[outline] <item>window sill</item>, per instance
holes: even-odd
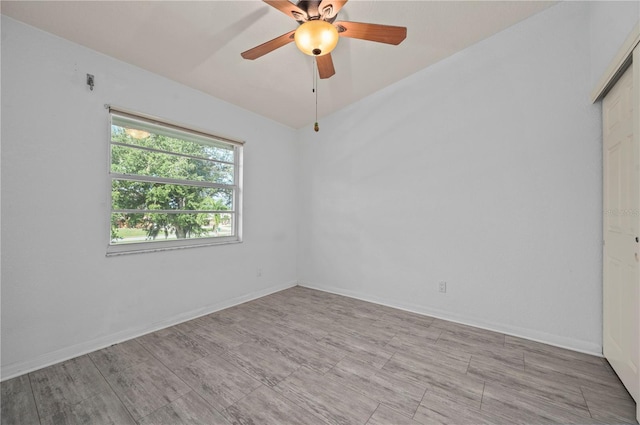
[[[125,255],[147,253],[163,251],[167,251],[202,247],[206,247],[242,243],[242,240],[237,238],[230,238],[222,240],[205,240],[204,238],[199,242],[179,240],[181,241],[157,242],[147,242],[131,244],[109,245],[107,248],[106,257]]]

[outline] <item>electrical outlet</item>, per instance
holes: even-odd
[[[262,277],[263,272],[262,268],[258,268],[257,271],[257,277]]]
[[[441,281],[439,284],[439,292],[442,293],[446,293],[447,291],[447,283],[445,281]]]

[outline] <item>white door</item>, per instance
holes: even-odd
[[[634,105],[634,89],[633,66],[630,66],[603,100],[603,164],[604,168],[603,189],[604,212],[603,217],[604,244],[603,259],[604,263],[603,292],[603,346],[604,354],[634,399],[638,401],[640,382],[638,372],[639,353],[638,349],[639,331],[639,246],[637,239],[640,235],[638,223],[640,188],[638,134],[634,135],[634,129],[637,124],[639,111]]]

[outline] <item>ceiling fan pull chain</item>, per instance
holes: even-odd
[[[318,70],[316,57],[313,58],[314,63],[313,78],[314,83],[315,103],[315,119],[314,128],[315,132],[319,132],[318,117],[317,119],[318,113],[318,85],[317,78],[319,70]]]

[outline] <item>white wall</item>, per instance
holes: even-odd
[[[590,89],[594,88],[627,37],[640,19],[640,1],[594,1],[589,3],[590,9],[590,32],[589,43],[591,47],[591,80]]]
[[[298,278],[302,284],[594,353],[601,353],[601,177],[600,108],[589,103],[590,82],[589,7],[586,3],[561,3],[320,121],[320,133],[313,133],[309,126],[299,131],[301,142],[300,185],[300,240]],[[440,280],[448,281],[448,293],[438,293],[437,287]]]
[[[1,291],[2,379],[182,320],[297,283],[294,259],[297,245],[295,187],[296,131],[186,87],[27,26],[2,15],[2,286]],[[245,140],[244,242],[240,244],[106,258],[109,188],[107,175],[109,120],[103,104],[111,104]],[[95,90],[90,92],[85,84],[85,73],[95,74]],[[257,268],[263,268],[263,277],[256,277]]]

